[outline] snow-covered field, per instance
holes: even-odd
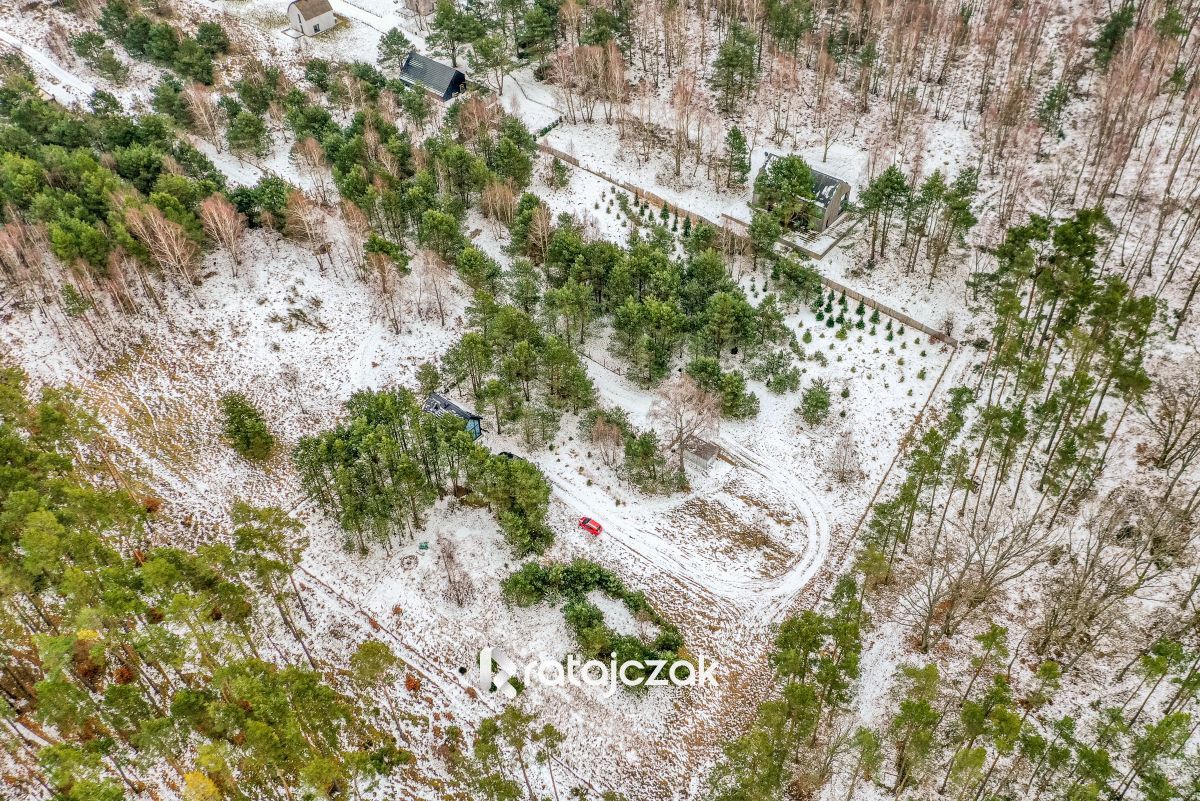
[[[10,315],[3,329],[11,353],[40,382],[79,385],[122,448],[131,470],[174,518],[189,520],[197,542],[221,535],[234,500],[283,506],[305,522],[310,545],[298,576],[320,650],[334,658],[368,636],[383,637],[427,680],[413,703],[430,711],[429,748],[436,744],[439,723],[476,720],[495,709],[471,687],[479,648],[496,645],[521,658],[562,658],[573,649],[561,615],[554,607],[509,608],[499,596],[499,582],[516,568],[490,516],[451,500],[439,502],[418,540],[388,552],[347,555],[337,526],[307,505],[287,454],[298,437],[330,427],[354,390],[415,385],[416,367],[440,356],[462,331],[466,291],[448,271],[418,258],[402,285],[402,331],[388,329],[371,289],[357,280],[337,247],[326,269],[304,250],[272,233],[254,231],[238,275],[221,253],[206,256],[203,285],[192,294],[171,293],[163,314],[123,320],[102,350],[76,329],[77,345],[49,320]],[[824,377],[835,390],[834,416],[818,430],[804,429],[794,411],[799,395],[776,396],[752,381],[763,407],[755,421],[725,424],[718,439],[726,456],[688,492],[657,499],[643,496],[590,456],[571,420],[550,450],[529,455],[553,484],[551,518],[558,538],[549,560],[591,559],[615,571],[681,628],[689,649],[720,664],[717,687],[605,698],[600,690],[532,686],[526,704],[568,734],[562,761],[579,781],[667,797],[696,794],[702,776],[767,688],[766,654],[775,624],[790,612],[818,602],[846,556],[851,534],[920,409],[954,354],[911,331],[892,341],[857,330],[843,343],[805,310],[787,318],[798,337],[809,331],[828,363],[804,362],[804,382]],[[263,56],[293,68],[309,57],[374,59],[374,40],[393,23],[414,27],[370,3],[335,1],[342,24],[330,36],[298,41],[284,35],[270,2],[224,2],[223,9],[259,31]],[[613,131],[602,126],[559,126],[547,141],[706,215],[747,218],[746,197],[714,194],[701,181],[689,190],[663,187],[656,165],[630,163]],[[265,471],[251,467],[220,443],[216,399],[234,388],[258,403],[286,444]],[[590,173],[573,169],[566,189],[553,190],[544,183],[550,160],[542,156],[535,168],[538,191],[553,208],[589,220],[589,233],[621,242],[629,236],[619,209],[603,210],[617,189]],[[654,396],[611,370],[615,362],[598,342],[586,364],[604,405],[622,406],[643,427]],[[28,41],[31,65],[63,101],[84,102],[94,86],[82,65],[63,65]],[[262,162],[248,163],[196,140],[234,183],[251,183],[270,170],[304,186],[280,142]],[[525,72],[506,90],[505,103],[533,126],[554,121],[553,98]],[[863,474],[850,486],[833,483],[828,466],[835,432],[854,430]],[[444,601],[439,555],[449,548],[467,568],[477,592],[461,609]],[[430,282],[443,283],[452,299],[444,328],[429,304]],[[603,521],[605,534],[593,540],[574,527],[583,513]],[[854,179],[854,152],[839,147],[831,158]],[[149,102],[144,82],[120,93],[131,106]],[[477,244],[502,257],[489,223]],[[489,448],[521,452],[519,444],[489,434]],[[666,748],[666,741],[690,743],[687,749]],[[40,30],[34,19],[22,35]]]
[[[471,727],[499,706],[473,688],[479,649],[494,645],[521,659],[561,659],[575,648],[560,612],[550,604],[518,609],[503,602],[499,583],[518,567],[490,514],[446,497],[431,510],[426,528],[411,543],[361,554],[347,549],[339,527],[305,500],[288,453],[299,438],[331,427],[353,391],[416,384],[417,367],[440,358],[464,331],[469,291],[448,269],[420,256],[400,285],[400,331],[390,329],[374,290],[353,274],[348,242],[337,242],[327,262],[274,233],[254,230],[238,271],[223,253],[207,253],[195,291],[169,291],[163,311],[111,320],[101,336],[60,315],[6,313],[0,325],[1,354],[25,366],[36,383],[77,385],[113,437],[126,471],[144,493],[164,500],[164,516],[187,523],[160,535],[199,542],[224,535],[235,500],[282,506],[303,521],[309,546],[297,577],[317,649],[334,663],[367,637],[384,638],[423,681],[419,689],[395,688],[407,708],[429,717],[426,739],[405,746],[433,751],[447,725]],[[575,419],[565,417],[559,437],[545,450],[527,454],[517,439],[488,434],[483,444],[533,460],[553,485],[550,519],[557,536],[545,562],[587,558],[614,571],[681,629],[689,650],[719,663],[717,686],[605,697],[602,689],[532,685],[523,693],[526,706],[567,734],[560,765],[576,782],[641,798],[696,798],[725,741],[739,732],[769,692],[772,671],[766,659],[776,625],[789,613],[818,606],[848,562],[854,537],[880,487],[893,475],[902,444],[922,414],[968,378],[979,355],[967,345],[954,350],[917,333],[853,330],[843,341],[806,309],[787,314],[786,325],[805,341],[802,385],[821,378],[833,388],[833,414],[818,428],[805,427],[796,413],[798,393],[778,395],[752,380],[762,408],[752,421],[724,422],[716,438],[724,455],[707,474],[693,473],[688,491],[655,498],[642,494],[592,455]],[[379,34],[397,24],[421,46],[423,29],[386,0],[331,0],[341,23],[328,36],[297,40],[282,33],[285,22],[277,2],[182,0],[185,15],[217,11],[237,20],[256,55],[298,78],[308,57],[375,62]],[[595,171],[641,187],[710,219],[749,220],[749,191],[716,190],[703,165],[687,162],[678,176],[666,151],[643,156],[612,124],[558,124],[543,140]],[[953,264],[936,277],[864,269],[852,235],[817,265],[821,273],[936,328],[951,319],[958,337],[983,336],[964,281],[973,264]],[[547,184],[550,158],[538,157],[533,188],[555,212],[575,215],[589,235],[625,243],[631,228],[612,200],[620,190],[592,171],[573,169],[561,190]],[[48,93],[64,103],[82,103],[102,82],[75,58],[63,58],[42,44],[56,13],[37,9],[0,34],[0,43],[22,53]],[[258,404],[285,445],[265,468],[252,467],[220,443],[217,398],[235,388]],[[656,396],[624,377],[600,329],[583,350],[602,405],[624,408],[638,427],[654,426],[649,411]],[[795,152],[861,191],[872,174],[869,144],[844,137],[826,150],[819,141],[777,148],[765,135],[752,142],[753,171],[769,152]],[[908,646],[900,626],[876,631],[865,645],[860,697],[866,723],[881,723],[887,683]],[[507,80],[501,103],[537,131],[563,116],[556,95],[523,67]],[[279,135],[270,156],[254,164],[197,139],[196,144],[237,184],[250,184],[269,171],[306,186]],[[928,130],[921,151],[926,167],[958,172],[973,160],[970,132],[954,120]],[[449,552],[466,567],[475,593],[462,607],[445,600],[444,556]],[[851,483],[835,482],[831,467],[835,443],[843,431],[852,432],[861,471]],[[473,211],[467,223],[477,246],[505,262],[501,232]],[[135,79],[115,92],[129,108],[146,108],[151,70],[132,61]],[[754,302],[770,289],[743,258],[734,273]],[[609,599],[594,598],[621,632],[642,626]],[[582,514],[603,522],[604,534],[593,539],[575,526]],[[390,788],[400,797],[433,798],[419,781],[414,787]],[[989,211],[998,193],[993,181],[981,202]],[[450,299],[440,314],[434,307],[434,291]]]

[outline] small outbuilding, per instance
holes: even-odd
[[[413,50],[408,54],[400,70],[399,79],[408,85],[422,88],[446,102],[465,90],[467,79],[463,72],[451,66],[436,61],[420,54]]]
[[[696,436],[689,436],[684,442],[684,460],[685,464],[705,474],[709,472],[712,467],[721,456],[721,448],[716,444]]]
[[[337,22],[329,0],[294,0],[288,5],[287,14],[291,28],[295,31],[306,36],[312,36],[332,28]]]
[[[464,427],[471,435],[473,439],[478,439],[482,434],[482,418],[478,415],[465,408],[460,406],[439,393],[431,392],[427,397],[422,407],[423,411],[440,417],[451,415],[461,418],[464,422]]]

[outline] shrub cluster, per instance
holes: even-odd
[[[171,69],[183,77],[206,84],[213,84],[214,57],[229,51],[229,40],[221,25],[210,21],[199,24],[195,36],[188,36],[168,22],[157,22],[138,12],[128,0],[109,0],[99,18],[100,27],[109,38],[120,43],[132,57],[148,61]]]
[[[629,590],[615,573],[587,560],[578,559],[568,563],[555,563],[544,567],[531,561],[502,582],[503,596],[510,602],[522,607],[563,601],[564,618],[585,658],[606,661],[614,657],[619,664],[630,660],[645,664],[650,660],[663,660],[670,665],[684,660],[683,639],[678,628],[655,610],[642,592]],[[659,631],[652,641],[646,642],[634,636],[617,634],[605,622],[603,612],[585,597],[592,590],[598,590],[615,599],[621,600],[635,617],[655,624]],[[624,687],[633,692],[644,692],[646,688],[641,682]],[[630,670],[630,678],[646,678],[646,671]]]

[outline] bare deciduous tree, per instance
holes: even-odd
[[[484,138],[498,123],[501,111],[497,102],[487,102],[477,97],[470,97],[461,103],[461,108],[458,115],[458,122],[460,134],[466,142],[475,142]]]
[[[211,90],[199,83],[192,83],[183,90],[184,99],[192,116],[192,124],[195,131],[200,137],[212,143],[220,153],[224,139],[220,136],[221,116],[221,111],[212,98]]]
[[[515,194],[511,186],[501,181],[492,181],[483,190],[481,202],[481,209],[488,218],[506,226],[510,225],[515,213],[517,202]]]
[[[226,249],[234,263],[234,276],[241,263],[241,243],[246,231],[246,219],[222,194],[213,194],[201,202],[198,210],[206,235]]]
[[[620,427],[603,419],[598,419],[592,429],[591,434],[592,441],[597,447],[601,460],[606,466],[614,467],[620,459],[623,443],[623,434]]]
[[[346,226],[347,238],[346,246],[349,252],[349,260],[357,275],[363,275],[366,268],[364,245],[368,239],[371,231],[370,222],[365,212],[352,201],[344,199],[340,203],[343,220]]]
[[[439,270],[426,262],[418,299],[418,313],[422,319],[427,319],[427,309],[431,308],[433,313],[437,314],[440,326],[445,327],[446,321],[446,314],[444,298],[446,293],[443,279]],[[424,300],[429,297],[428,306]]]
[[[925,569],[913,590],[901,600],[901,606],[917,631],[921,649],[926,650],[941,637],[952,636],[984,605],[999,597],[1002,589],[1042,563],[1049,549],[1044,532],[1031,523],[1008,520],[1003,524],[972,522],[945,539],[935,539],[928,547],[922,559]]]
[[[42,249],[45,245],[38,229],[25,223],[18,217],[0,228],[0,276],[6,284],[21,293],[30,293],[32,297],[38,295],[33,290],[44,283],[44,271],[41,257]]]
[[[312,185],[318,200],[323,206],[329,206],[329,196],[326,178],[329,169],[322,146],[312,137],[306,137],[295,144],[292,151],[293,156]]]
[[[659,398],[654,401],[650,410],[650,418],[667,427],[671,436],[665,450],[677,449],[679,471],[684,471],[685,442],[691,437],[705,437],[717,429],[719,425],[721,402],[718,396],[704,389],[688,373],[680,373],[662,385]]]
[[[554,229],[552,217],[548,208],[540,204],[533,211],[528,234],[528,257],[539,264],[544,263],[546,254]]]
[[[1020,578],[1044,561],[1048,548],[1044,533],[1029,522],[1008,519],[1001,523],[972,526],[963,539],[960,562],[952,567],[948,596],[942,611],[942,634],[952,636],[975,611],[998,596],[1003,587]]]
[[[1151,438],[1147,455],[1158,469],[1169,470],[1178,463],[1191,464],[1200,453],[1200,386],[1195,379],[1196,365],[1192,364],[1186,369],[1171,374],[1156,382],[1149,393],[1140,400],[1137,407],[1143,419],[1143,423]]]
[[[173,274],[190,286],[194,281],[193,268],[199,257],[200,248],[187,234],[181,226],[169,220],[154,205],[134,206],[125,207],[125,224],[130,233],[144,245],[157,265],[167,273]]]
[[[831,467],[834,477],[839,483],[846,484],[857,480],[862,473],[857,445],[849,429],[845,429],[840,434],[834,447]]]
[[[1144,517],[1143,504],[1136,494],[1119,489],[1109,496],[1101,507],[1072,532],[1066,551],[1044,597],[1044,607],[1034,646],[1038,653],[1055,652],[1062,654],[1072,664],[1089,651],[1126,616],[1125,602],[1150,579],[1156,570],[1158,525]]]
[[[366,256],[367,274],[369,278],[373,277],[377,283],[377,292],[382,303],[385,317],[394,333],[400,333],[402,320],[398,300],[399,283],[404,273],[394,259],[382,253],[371,253]]]
[[[287,237],[310,248],[319,265],[323,270],[324,266],[319,255],[328,250],[324,215],[316,204],[303,193],[298,190],[294,190],[288,195],[285,209],[284,232]]]

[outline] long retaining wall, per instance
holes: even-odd
[[[630,192],[636,197],[660,208],[664,207],[671,213],[690,218],[695,222],[703,222],[748,245],[746,234],[736,231],[731,222],[738,222],[741,228],[744,224],[727,217],[725,223],[719,223],[675,204],[653,193],[609,175],[599,170],[581,164],[577,157],[568,154],[544,142],[538,142],[539,149],[548,154]],[[957,347],[958,341],[943,331],[927,325],[887,305],[875,300],[828,277],[821,275],[821,281],[826,287],[874,309],[907,327],[924,333],[932,340]]]

